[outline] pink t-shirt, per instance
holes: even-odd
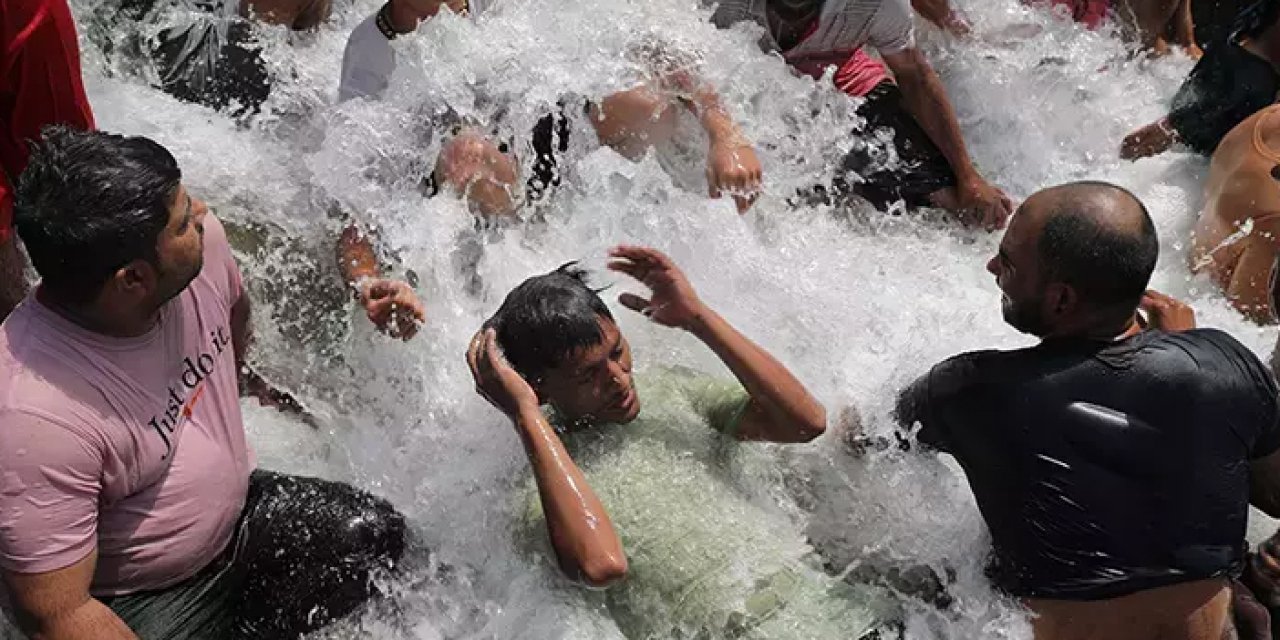
[[[239,403],[230,319],[231,308],[242,294],[241,278],[220,223],[211,215],[204,218],[204,267],[192,284],[162,309],[158,324],[144,336],[116,339],[91,332],[65,320],[31,295],[0,326],[0,568],[21,573],[41,573],[71,566],[97,548],[98,558],[90,593],[103,597],[167,587],[196,573],[216,557],[229,542],[244,502],[253,461],[247,446]]]

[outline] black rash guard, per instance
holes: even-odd
[[[953,455],[963,468],[994,540],[990,576],[997,586],[1017,597],[1087,600],[1104,599],[1177,583],[1235,574],[1242,565],[1249,492],[1249,462],[1280,449],[1276,382],[1257,356],[1225,333],[1210,329],[1174,334],[1150,330],[1114,343],[1083,340],[1048,341],[1032,348],[1006,352],[989,351],[964,354],[941,363],[905,391],[898,404],[898,417],[905,425],[920,423],[919,441]]]

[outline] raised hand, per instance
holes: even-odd
[[[1175,332],[1184,331],[1196,328],[1196,319],[1194,311],[1189,305],[1172,297],[1154,290],[1147,290],[1139,303],[1139,308],[1147,313],[1149,325],[1153,328],[1167,332]]]
[[[541,406],[536,393],[530,385],[506,360],[499,351],[495,329],[487,328],[476,333],[471,341],[467,355],[467,360],[473,376],[476,391],[491,404],[513,419],[517,417],[521,411],[536,410]]]
[[[668,256],[654,249],[645,247],[622,245],[610,250],[611,260],[608,265],[609,269],[633,277],[651,290],[652,294],[649,299],[627,293],[620,295],[619,302],[631,310],[641,313],[650,319],[664,326],[687,329],[706,312],[706,308],[683,273]]]

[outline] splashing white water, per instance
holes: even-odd
[[[790,76],[779,59],[759,54],[750,28],[717,33],[690,0],[589,0],[551,5],[544,0],[507,0],[477,23],[448,15],[398,44],[402,61],[386,102],[333,105],[345,36],[378,5],[362,0],[338,8],[319,34],[300,36],[262,29],[277,82],[267,113],[246,127],[210,110],[176,102],[127,73],[86,42],[86,79],[101,128],[156,138],[178,157],[187,186],[234,226],[255,229],[237,242],[256,303],[257,360],[265,371],[326,416],[323,434],[248,405],[245,418],[264,466],[352,481],[390,499],[407,514],[433,562],[390,586],[393,601],[322,637],[423,638],[620,638],[615,624],[542,566],[529,563],[512,541],[512,488],[528,469],[512,428],[475,394],[462,355],[468,339],[514,284],[572,259],[600,266],[605,248],[619,242],[651,244],[672,254],[711,305],[794,368],[835,414],[856,405],[868,429],[887,434],[894,393],[933,363],[962,350],[1029,344],[1000,320],[998,291],[984,267],[999,237],[955,228],[938,215],[908,216],[788,207],[784,198],[821,178],[850,142],[853,103],[819,83]],[[1134,190],[1153,211],[1164,249],[1153,286],[1192,302],[1203,324],[1224,328],[1266,356],[1276,333],[1250,325],[1186,269],[1186,243],[1199,203],[1206,161],[1180,152],[1129,164],[1116,157],[1124,133],[1159,116],[1190,61],[1130,59],[1117,41],[1006,0],[962,3],[981,37],[973,43],[946,42],[928,26],[919,27],[927,52],[945,81],[979,169],[1019,199],[1046,185],[1082,178],[1109,179]],[[753,499],[787,515],[837,564],[856,563],[869,553],[955,571],[954,608],[946,614],[911,603],[908,638],[1024,638],[1029,630],[1017,607],[994,593],[980,571],[988,542],[968,489],[953,464],[888,453],[857,464],[843,455],[839,432],[810,445],[774,451],[779,481],[748,489]],[[635,165],[598,146],[581,112],[581,102],[629,85],[641,76],[627,49],[658,36],[673,50],[692,51],[762,152],[767,192],[751,213],[740,218],[730,202],[702,197],[696,165],[673,179],[653,157]],[[466,208],[450,198],[424,199],[412,184],[438,152],[439,138],[419,135],[426,115],[445,104],[519,139],[548,108],[566,100],[573,127],[564,183],[527,227],[476,240]],[[332,243],[341,222],[328,213],[335,201],[364,221],[377,222],[404,269],[413,271],[428,309],[428,326],[407,346],[378,336],[347,305],[332,266]],[[721,372],[713,356],[689,337],[653,326],[615,305],[639,363],[674,362]],[[1044,27],[1040,35],[1020,41],[1008,27],[1025,22]],[[474,261],[476,283],[458,268]],[[76,13],[87,16],[92,0],[81,0]]]

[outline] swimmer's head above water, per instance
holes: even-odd
[[[620,423],[630,422],[639,414],[640,402],[634,385],[630,347],[605,303],[585,281],[587,273],[570,262],[549,273],[530,278],[512,290],[487,325],[493,329],[506,360],[527,380],[542,402],[551,405],[567,419]]]
[[[1152,220],[1141,201],[1124,188],[1101,182],[1077,182],[1043,190],[1026,199],[1013,218],[996,255],[987,264],[1003,294],[1002,300],[1004,320],[1020,331],[1040,337],[1095,336],[1129,326],[1153,272],[1158,255],[1158,241]]]

